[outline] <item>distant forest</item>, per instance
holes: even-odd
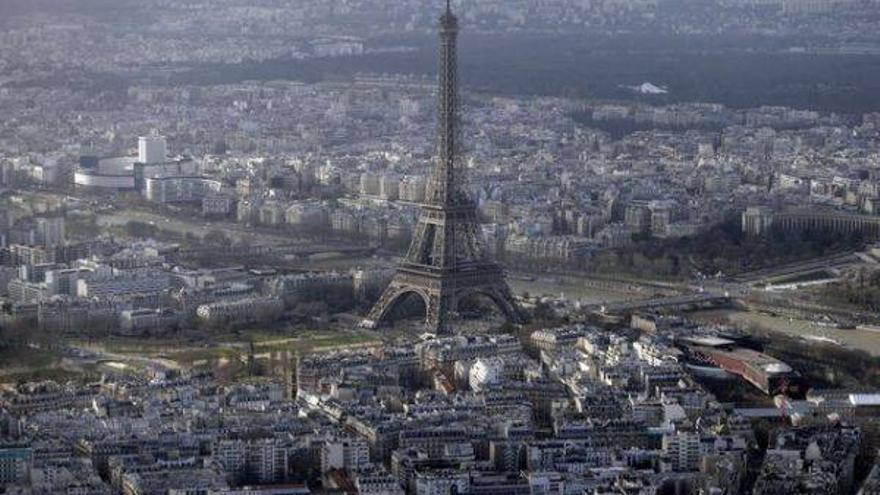
[[[694,101],[721,103],[733,109],[770,105],[852,114],[880,111],[880,57],[790,53],[784,50],[804,40],[684,37],[539,35],[535,34],[509,35],[464,34],[460,43],[460,71],[463,84],[473,90],[504,94],[561,96],[642,101],[660,104]],[[169,83],[217,84],[249,80],[291,79],[307,82],[347,79],[358,73],[431,74],[435,73],[436,51],[434,37],[411,36],[370,41],[373,46],[411,46],[417,49],[407,52],[389,52],[359,56],[300,61],[287,59],[229,65],[214,65],[195,67],[169,76]],[[645,81],[669,88],[668,95],[639,95],[626,88]]]

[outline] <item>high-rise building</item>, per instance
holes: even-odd
[[[166,139],[161,136],[147,136],[139,138],[138,147],[138,162],[144,164],[158,164],[167,162],[167,150]]]
[[[701,458],[700,438],[698,433],[684,432],[678,432],[664,435],[662,442],[662,448],[663,452],[668,458],[674,471],[691,471],[696,470]]]
[[[334,469],[344,469],[350,472],[356,472],[370,465],[369,454],[369,448],[366,440],[359,438],[349,437],[351,438],[340,438],[333,440],[329,440],[321,447],[321,472],[327,472]]]
[[[60,217],[45,217],[36,219],[36,236],[39,244],[46,247],[50,247],[63,244],[66,237],[65,218]]]
[[[255,439],[222,439],[215,441],[212,447],[212,459],[221,466],[239,482],[245,482],[265,484],[282,482],[286,480],[289,474],[289,452],[282,442],[271,438]]]
[[[0,185],[11,185],[14,172],[13,164],[11,162],[7,162],[3,161],[5,162],[0,162]]]
[[[0,486],[24,482],[28,481],[29,471],[33,462],[33,451],[29,448],[16,446],[0,447]]]

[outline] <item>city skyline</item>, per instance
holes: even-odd
[[[449,495],[870,495],[880,484],[880,111],[880,3],[876,0],[144,0],[0,0],[0,463],[0,495]]]

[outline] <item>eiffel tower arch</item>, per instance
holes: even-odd
[[[507,284],[503,268],[488,257],[480,242],[482,236],[477,216],[476,204],[468,197],[462,173],[457,167],[459,156],[458,89],[457,80],[457,45],[458,23],[447,0],[446,12],[439,19],[440,52],[438,76],[439,84],[436,164],[426,191],[426,199],[410,248],[389,285],[362,323],[365,328],[376,328],[387,322],[397,304],[404,298],[414,294],[422,298],[426,311],[425,324],[429,330],[440,333],[448,332],[450,319],[457,311],[462,301],[469,297],[481,295],[489,298],[511,322],[521,322],[525,319]]]
[[[443,333],[448,331],[449,317],[457,312],[462,301],[474,296],[484,296],[493,302],[509,321],[522,322],[524,318],[504,279],[503,271],[499,268],[493,272],[484,269],[465,276],[455,276],[443,278],[415,272],[408,272],[402,266],[362,324],[366,327],[375,328],[388,321],[394,309],[408,297],[415,296],[421,299],[425,309],[425,325],[430,330]]]

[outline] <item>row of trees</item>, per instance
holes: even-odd
[[[751,237],[742,233],[739,215],[732,215],[724,221],[697,236],[670,240],[660,239],[647,239],[628,247],[601,253],[588,263],[589,269],[601,272],[629,273],[634,275],[684,278],[693,276],[695,269],[708,276],[717,273],[735,274],[828,255],[838,252],[861,249],[865,244],[865,237],[859,233],[845,234],[823,229],[813,229],[801,231],[788,231],[775,228],[762,237]]]
[[[827,297],[835,301],[849,303],[861,309],[869,311],[880,312],[880,270],[869,270],[863,267],[851,274],[838,284],[832,285],[826,293]]]

